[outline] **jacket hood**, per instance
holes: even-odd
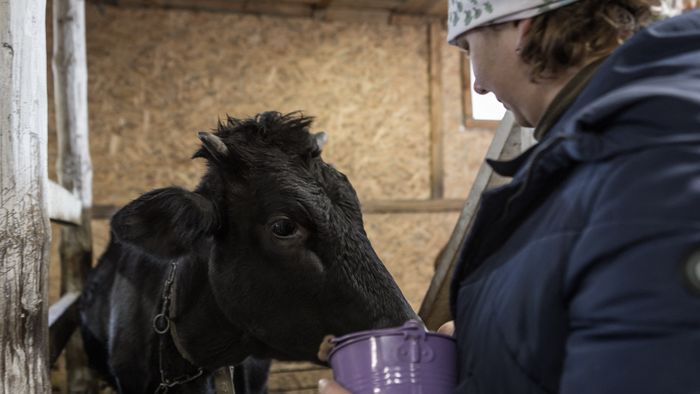
[[[700,143],[700,37],[700,9],[677,17],[659,22],[639,32],[618,49],[604,62],[578,98],[549,133],[564,140],[563,147],[574,161],[597,161],[627,152],[665,144]]]

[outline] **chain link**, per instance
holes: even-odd
[[[171,269],[163,288],[161,310],[153,319],[153,329],[160,337],[159,341],[158,358],[161,382],[154,392],[156,394],[167,394],[170,388],[193,381],[203,375],[204,369],[199,367],[195,373],[181,376],[171,379],[167,379],[163,366],[163,356],[166,336],[170,331],[170,326],[169,311],[171,300],[172,286],[174,282],[177,264],[174,260],[171,264]]]

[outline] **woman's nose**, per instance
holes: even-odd
[[[489,93],[489,91],[480,86],[481,85],[477,82],[474,82],[473,87],[474,90],[477,94],[484,95]]]

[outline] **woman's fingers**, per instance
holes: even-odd
[[[329,354],[333,347],[331,340],[334,337],[330,335],[326,335],[323,339],[322,343],[320,344],[319,349],[317,355],[318,359],[323,362],[327,362]]]
[[[436,331],[439,333],[451,336],[455,335],[454,334],[455,328],[454,321],[449,321],[445,323]]]
[[[318,381],[319,394],[352,394],[351,392],[345,389],[333,380],[327,379],[322,379]]]

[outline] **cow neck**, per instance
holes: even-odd
[[[183,269],[176,275],[171,291],[172,305],[169,312],[172,323],[170,331],[174,343],[178,351],[186,360],[195,365],[211,369],[237,364],[247,357],[244,332],[229,321],[219,307],[210,288],[205,261],[184,261],[179,264]]]

